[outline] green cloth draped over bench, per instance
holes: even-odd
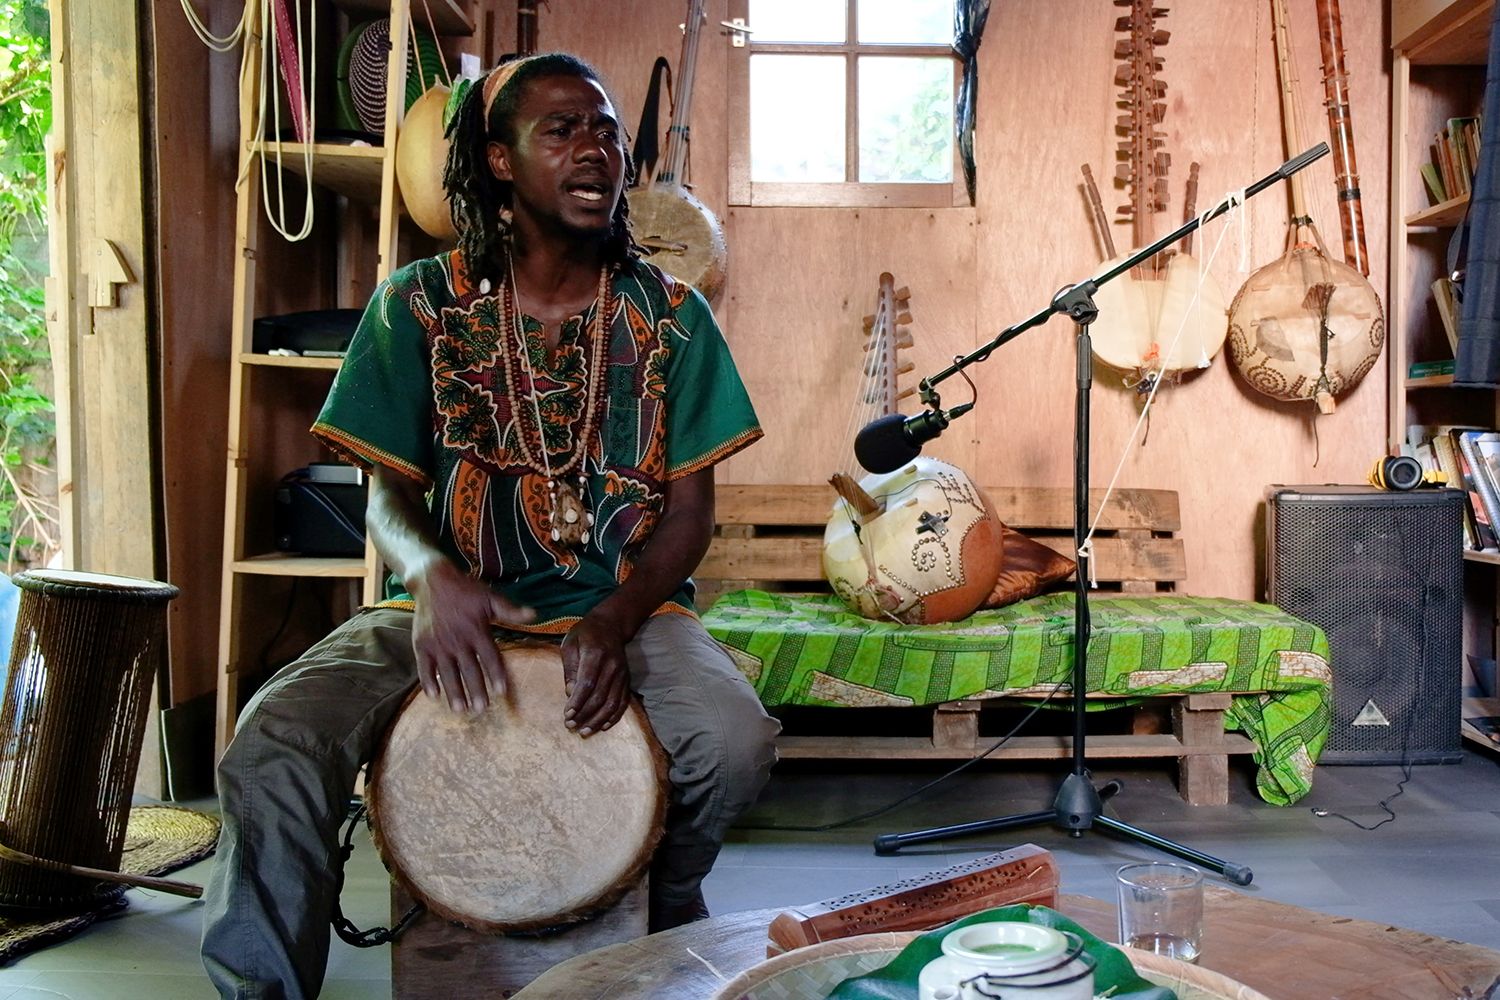
[[[868,620],[851,613],[832,595],[780,594],[745,589],[725,595],[702,617],[709,633],[730,649],[765,704],[843,707],[913,706],[1000,695],[1044,695],[1056,685],[1068,686],[1073,668],[1073,594],[1053,593],[942,625],[914,626]],[[1136,696],[1190,692],[1234,692],[1225,727],[1242,729],[1256,743],[1257,787],[1263,800],[1288,805],[1306,795],[1331,723],[1331,679],[1327,639],[1322,630],[1266,604],[1237,600],[1165,594],[1135,597],[1114,595],[1093,597],[1086,689],[1090,694]]]

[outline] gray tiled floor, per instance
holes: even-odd
[[[1254,797],[1247,763],[1233,773],[1230,806],[1189,808],[1178,799],[1167,766],[1099,767],[1099,778],[1121,777],[1127,786],[1109,810],[1126,821],[1254,868],[1255,884],[1244,891],[1341,915],[1386,921],[1500,950],[1500,757],[1470,752],[1461,765],[1415,767],[1404,794],[1393,802],[1397,820],[1369,833],[1332,817],[1315,817],[1313,807],[1342,812],[1369,825],[1383,816],[1375,804],[1393,792],[1401,771],[1394,767],[1321,768],[1312,795],[1294,807],[1275,808]],[[815,833],[736,829],[705,889],[714,912],[797,904],[906,877],[1030,840],[1056,854],[1066,891],[1109,898],[1114,868],[1127,861],[1159,856],[1146,848],[1095,832],[1076,840],[1049,826],[910,848],[896,857],[875,857],[869,846],[874,834],[1047,808],[1058,772],[985,765],[886,815],[834,831]],[[175,1000],[210,996],[195,955],[200,903],[133,890],[130,909],[63,944],[35,953],[0,971],[0,1000]],[[937,768],[908,764],[782,764],[747,824],[818,825],[870,810],[915,788],[939,773]],[[383,949],[357,950],[335,942],[324,996],[333,1000],[382,1000],[389,995],[388,953]],[[343,901],[347,913],[361,927],[383,922],[387,915],[386,875],[366,841],[356,851]],[[180,876],[202,880],[202,864]]]

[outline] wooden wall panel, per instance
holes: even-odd
[[[150,9],[153,38],[152,130],[157,168],[156,237],[161,431],[161,484],[163,496],[165,577],[180,588],[180,597],[169,606],[170,704],[178,704],[215,688],[224,477],[223,473],[230,357],[229,294],[233,252],[237,57],[212,53],[193,34],[176,0],[155,0]],[[240,11],[220,5],[201,13],[215,35],[228,35]],[[207,86],[179,86],[183,79],[204,80]]]
[[[863,358],[862,317],[875,311],[878,274],[889,269],[899,284],[911,287],[914,375],[942,368],[954,355],[972,350],[974,293],[973,212],[966,210],[925,210],[735,209],[728,220],[731,247],[765,247],[762,252],[742,251],[718,311],[768,437],[726,463],[719,475],[720,482],[824,482],[833,471],[853,469],[851,446],[856,427],[850,424]],[[976,454],[970,428],[959,424],[931,452],[969,467]],[[959,380],[942,386],[947,406],[969,399],[968,388]]]

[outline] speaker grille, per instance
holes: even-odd
[[[1461,535],[1462,493],[1452,490],[1393,493],[1355,487],[1289,487],[1273,490],[1267,511],[1269,600],[1287,612],[1322,627],[1328,635],[1332,659],[1335,719],[1321,763],[1435,763],[1461,760],[1462,554]]]

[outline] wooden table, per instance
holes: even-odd
[[[1478,997],[1500,972],[1500,952],[1396,927],[1322,913],[1218,887],[1205,889],[1205,937],[1200,964],[1282,1000],[1454,1000],[1457,987],[1469,986]],[[564,996],[574,1000],[664,1000],[709,998],[719,984],[765,958],[766,928],[779,909],[734,913],[581,955],[554,967],[516,995],[517,1000],[547,1000]],[[1063,895],[1059,909],[1106,941],[1115,936],[1115,910],[1111,904],[1083,896]]]

